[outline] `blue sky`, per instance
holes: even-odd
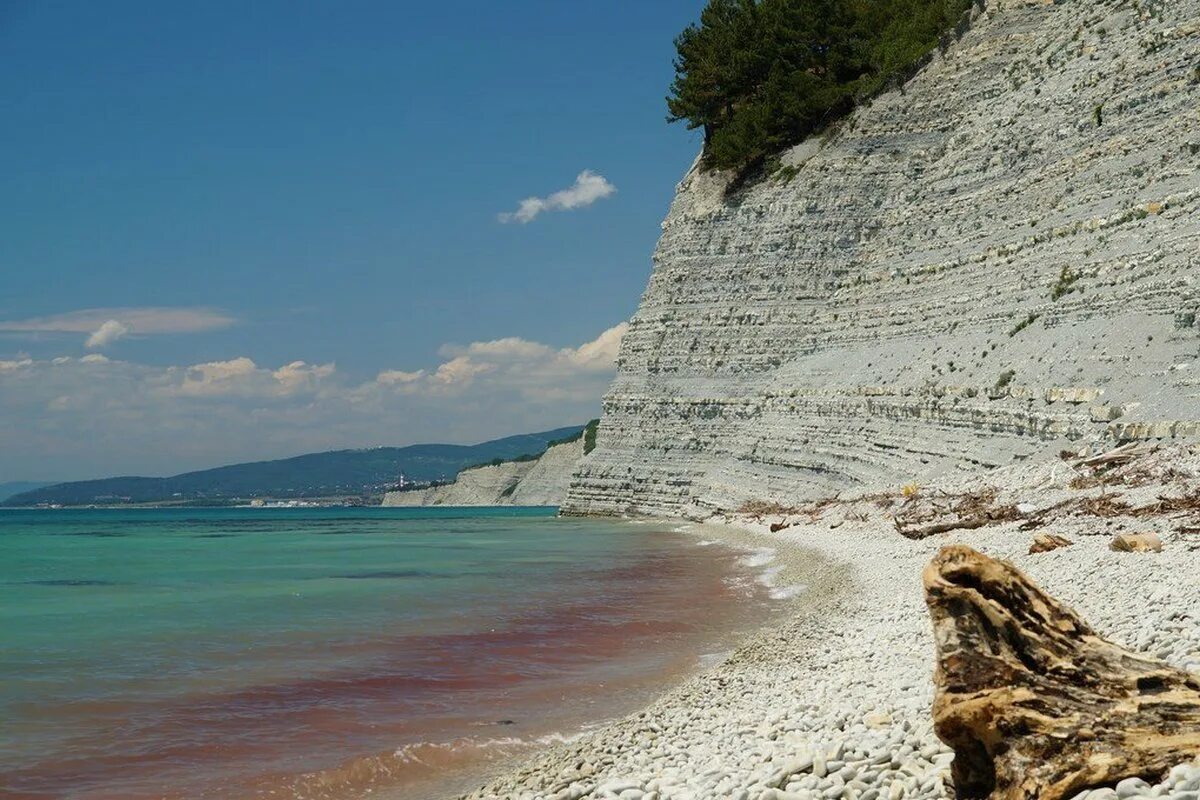
[[[471,440],[567,423],[594,413],[611,372],[610,356],[646,282],[652,249],[672,192],[700,145],[696,134],[664,122],[674,35],[698,14],[701,0],[640,2],[448,2],[7,3],[0,12],[0,188],[0,480],[64,479],[116,473],[158,473],[333,447]]]

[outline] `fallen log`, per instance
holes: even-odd
[[[976,529],[989,524],[994,521],[985,516],[981,516],[968,519],[959,519],[922,526],[905,527],[899,519],[895,519],[895,525],[899,533],[906,538],[917,540],[923,539],[940,533],[944,533],[954,530],[967,530]]]
[[[894,523],[898,532],[906,538],[918,540],[942,533],[958,530],[971,530],[993,524],[1012,521],[1021,517],[1015,506],[1004,506],[988,510],[976,516],[964,517],[929,524],[924,526],[908,525],[899,517],[894,518]]]
[[[933,710],[935,731],[955,752],[952,771],[957,797],[999,800],[1062,800],[1085,789],[1109,786],[1132,776],[1157,781],[1174,765],[1200,756],[1200,677],[1099,638],[1079,616],[1043,592],[1011,564],[995,560],[962,545],[944,547],[925,570],[923,578],[937,646],[936,693]]]

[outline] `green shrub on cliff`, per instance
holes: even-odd
[[[670,122],[685,121],[690,129],[703,128],[705,135],[704,164],[710,168],[747,170],[850,112],[858,100],[869,96],[913,68],[970,4],[969,0],[708,0],[698,23],[690,25],[676,39],[675,77],[667,101]]]
[[[589,454],[595,447],[600,419],[593,419],[587,423],[584,432],[584,446],[583,451],[585,455]]]

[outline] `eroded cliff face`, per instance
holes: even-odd
[[[557,506],[564,503],[572,476],[583,456],[583,442],[581,438],[551,446],[538,459],[478,467],[461,471],[453,483],[424,490],[386,493],[382,502],[383,506],[428,506],[435,505],[458,506]]]
[[[984,469],[1089,443],[1096,446],[1125,439],[1187,437],[1200,433],[1200,215],[1200,0],[1050,3],[1003,0],[974,12],[970,28],[899,91],[880,96],[830,136],[808,140],[784,156],[794,173],[727,194],[724,177],[691,170],[680,185],[655,254],[653,275],[622,346],[618,376],[606,398],[597,449],[583,462],[571,486],[567,510],[584,513],[698,513],[755,499],[793,501],[843,490],[908,482],[953,469]]]

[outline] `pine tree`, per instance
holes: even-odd
[[[675,77],[667,101],[669,122],[685,121],[690,129],[703,128],[705,135],[704,165],[713,168],[747,171],[851,111],[858,100],[873,93],[908,70],[936,45],[942,32],[952,26],[969,4],[969,0],[709,0],[697,24],[690,25],[676,39]]]

